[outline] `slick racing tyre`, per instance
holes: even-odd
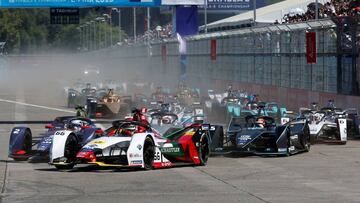
[[[76,156],[78,149],[78,142],[76,137],[74,136],[76,135],[71,134],[67,139],[65,145],[64,153],[64,157],[68,160],[65,161],[69,164],[63,165],[55,165],[56,168],[60,170],[65,170],[74,168]]]
[[[290,134],[291,133],[287,132],[288,136],[287,134],[287,143],[286,154],[282,155],[285,157],[289,157],[291,155],[290,148],[292,146],[290,138]]]
[[[205,133],[203,133],[200,139],[199,144],[198,152],[200,160],[200,165],[206,165],[210,154],[209,140],[207,134]]]
[[[153,167],[154,158],[155,150],[155,145],[153,141],[150,137],[148,137],[145,139],[143,152],[144,168],[146,170],[151,170]]]
[[[24,136],[24,140],[22,149],[27,153],[25,154],[30,154],[32,149],[32,135],[30,131],[31,130],[26,130]],[[27,161],[28,159],[28,157],[23,157],[25,158],[12,158],[16,161]]]
[[[309,152],[310,150],[311,143],[310,140],[311,139],[309,127],[307,126],[305,130],[306,130],[305,134],[310,136],[306,136],[303,141],[303,145],[305,152]]]

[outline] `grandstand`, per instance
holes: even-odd
[[[276,21],[280,23],[283,22],[284,15],[293,12],[297,14],[300,10],[306,11],[309,4],[314,2],[314,0],[305,0],[301,1],[297,0],[286,0],[281,2],[267,6],[257,9],[256,13],[257,17],[256,18],[256,22],[254,22],[253,15],[253,11],[249,11],[244,13],[227,18],[208,24],[208,32],[211,32],[225,30],[236,29],[244,27],[250,27],[256,24],[259,25],[273,24]],[[319,3],[325,4],[329,0],[319,0]],[[200,26],[200,31],[204,30],[204,26]]]

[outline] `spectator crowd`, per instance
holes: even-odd
[[[321,18],[325,18],[332,17],[330,18],[352,17],[357,18],[359,21],[360,11],[360,0],[331,0],[324,4],[324,5],[319,3],[318,6],[318,17]],[[297,12],[291,12],[287,14],[283,17],[284,22],[287,23],[294,23],[306,21],[315,19],[316,3],[310,3],[308,6],[307,11],[302,13],[301,12],[295,13]]]
[[[126,39],[124,43],[128,45],[134,44],[135,43],[139,44],[143,43],[147,43],[149,40],[153,42],[154,41],[160,41],[167,38],[171,38],[172,36],[172,23],[171,25],[170,23],[163,26],[157,26],[153,29],[147,31],[142,35],[137,35],[136,40],[134,38],[130,38]]]

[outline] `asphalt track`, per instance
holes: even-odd
[[[316,145],[312,147],[310,152],[288,157],[272,158],[258,157],[218,157],[210,158],[206,167],[185,167],[148,171],[136,170],[103,169],[88,167],[79,168],[66,172],[61,172],[44,163],[15,162],[7,158],[9,133],[13,125],[0,125],[0,202],[158,202],[268,202],[302,202],[360,202],[360,178],[359,174],[360,164],[360,141],[349,141],[347,145],[340,146],[332,145]],[[12,90],[0,87],[0,121],[13,120],[50,120],[56,116],[72,114],[68,108],[61,112],[65,103],[60,94],[44,95],[44,91],[36,91],[20,85]],[[31,125],[34,134],[43,132],[43,125]]]

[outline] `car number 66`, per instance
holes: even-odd
[[[55,135],[61,135],[61,136],[65,135],[65,132],[59,131],[61,132],[56,132]]]
[[[156,152],[154,155],[154,160],[160,160],[161,157],[160,152]]]

